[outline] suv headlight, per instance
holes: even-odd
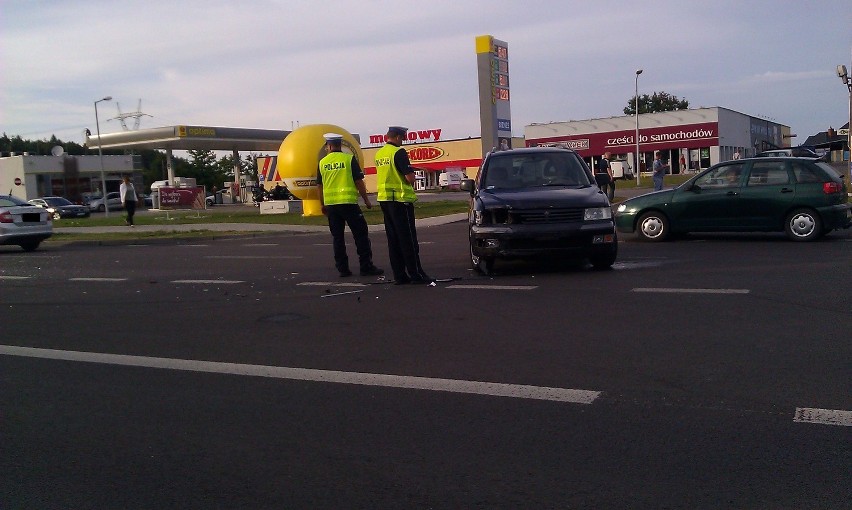
[[[584,221],[603,220],[612,218],[612,211],[610,207],[601,207],[599,208],[589,208],[585,209],[584,214]]]
[[[482,225],[483,221],[483,212],[480,210],[474,210],[473,213],[473,221],[475,225]]]

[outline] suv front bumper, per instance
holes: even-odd
[[[482,257],[517,258],[549,254],[583,257],[609,253],[616,249],[617,238],[612,221],[603,222],[598,221],[586,223],[547,225],[470,225],[470,240],[472,254]]]

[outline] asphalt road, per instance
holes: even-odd
[[[435,277],[456,279],[433,286],[392,286],[373,279],[336,277],[328,234],[293,234],[126,245],[48,244],[35,253],[0,248],[0,508],[632,508],[760,508],[852,508],[852,298],[852,231],[810,244],[789,243],[781,234],[692,236],[682,241],[654,245],[623,238],[616,268],[598,273],[583,265],[548,262],[498,262],[498,276],[482,277],[467,269],[464,223],[420,229],[423,266]],[[372,233],[376,264],[388,269],[386,243],[381,233]]]

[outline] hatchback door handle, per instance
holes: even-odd
[[[734,196],[738,195],[738,193],[734,191],[729,191],[725,194],[729,196]]]
[[[791,193],[795,190],[788,188],[782,188],[781,191],[781,193]]]

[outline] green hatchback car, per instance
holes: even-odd
[[[693,232],[712,232],[783,231],[791,240],[808,241],[816,239],[836,229],[849,228],[852,223],[852,208],[843,178],[832,166],[813,158],[775,157],[762,157],[729,161],[715,165],[675,188],[642,195],[622,202],[615,210],[615,223],[618,231],[627,233],[636,232],[641,239],[651,241],[663,241],[673,234]]]

